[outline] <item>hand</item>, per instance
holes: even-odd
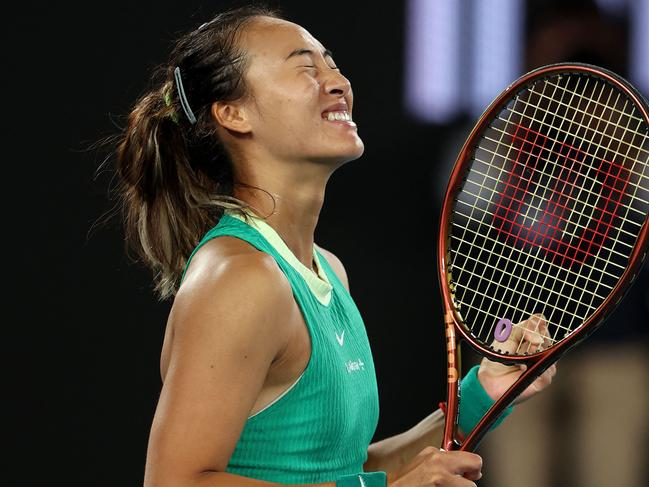
[[[512,353],[537,352],[549,347],[552,343],[548,333],[547,323],[543,314],[533,314],[528,319],[513,325],[510,336],[503,342],[493,342],[493,348]],[[520,377],[527,367],[523,364],[510,366],[483,358],[478,371],[478,379],[489,396],[495,401]],[[518,404],[533,396],[547,387],[556,373],[556,363],[551,366],[519,395],[513,404]]]
[[[448,452],[429,446],[423,450],[409,463],[397,471],[387,473],[387,487],[431,487],[435,486],[442,487],[475,487],[476,485],[473,481],[481,478],[482,458],[474,453],[456,451]]]

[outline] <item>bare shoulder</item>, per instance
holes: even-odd
[[[327,261],[343,284],[344,284],[349,292],[349,283],[346,271],[340,259],[332,252],[327,250],[316,244],[314,244],[317,249],[327,260]]]
[[[197,251],[191,261],[178,294],[185,293],[214,284],[214,280],[230,279],[235,278],[240,272],[233,273],[232,270],[241,271],[252,271],[248,278],[285,280],[273,257],[267,253],[260,251],[244,240],[234,237],[222,236],[210,240]]]
[[[216,297],[214,292],[218,290],[220,296],[225,293],[238,295],[237,301],[249,301],[249,298],[259,298],[265,296],[272,300],[284,296],[288,305],[292,299],[290,284],[272,256],[265,252],[260,251],[244,240],[235,237],[223,236],[211,240],[202,246],[195,254],[188,268],[183,283],[173,303],[180,302],[208,297],[211,302]]]
[[[250,333],[271,348],[270,352],[277,354],[289,339],[288,330],[282,330],[282,316],[286,316],[293,303],[291,286],[272,256],[253,247],[245,241],[234,237],[223,236],[209,241],[197,251],[188,268],[181,286],[176,296],[170,313],[168,326],[172,326],[174,335],[180,327],[186,327],[222,326],[227,322],[237,327],[237,332],[243,333],[242,326],[256,327]]]

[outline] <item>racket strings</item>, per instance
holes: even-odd
[[[630,99],[625,99],[625,103],[622,109],[617,109],[607,101],[603,103],[547,81],[547,85],[556,87],[568,93],[574,94],[580,101],[588,104],[592,103],[606,110],[610,110],[612,115],[617,112],[621,118],[625,117],[629,118],[627,124],[623,125],[608,118],[604,118],[602,115],[598,116],[593,113],[589,114],[590,120],[597,122],[605,122],[608,128],[621,129],[624,133],[631,132],[634,136],[638,135],[642,140],[646,140],[649,135],[646,133],[638,132],[629,129],[631,122],[633,121],[637,122],[636,127],[646,127],[644,119],[636,115],[636,109],[634,104],[629,111],[625,110],[626,106],[630,103]],[[562,117],[569,120],[580,128],[592,129],[588,126],[576,123],[573,117],[567,116]],[[649,152],[645,147],[631,145],[645,155]],[[568,110],[576,108],[561,102],[557,102],[558,107],[564,107]],[[540,98],[544,98],[552,102],[558,101],[553,99],[542,93],[537,93]],[[553,114],[553,116],[561,117],[563,116],[555,110],[550,110],[544,108]],[[609,101],[611,96],[616,93],[616,89],[609,89]],[[623,142],[620,138],[611,137],[614,141]],[[617,93],[618,99],[621,94],[618,90]],[[583,137],[591,137],[587,133]],[[523,100],[523,104],[529,104]],[[534,104],[539,106],[539,103]]]
[[[595,100],[593,93],[597,92],[596,83],[592,93],[589,97],[582,96],[571,90],[563,90],[568,94],[577,97],[580,104],[586,99],[585,113],[589,110],[591,101],[600,106],[599,100],[608,90],[608,95],[606,104],[609,105],[613,93],[616,93],[615,101],[611,108],[610,118],[604,119],[605,111],[593,114],[589,113],[580,118],[575,117],[571,118],[556,113],[562,124],[567,121],[570,128],[570,122],[574,120],[573,126],[577,127],[576,137],[579,137],[579,131],[587,126],[592,132],[584,131],[584,137],[579,144],[577,151],[591,153],[594,144],[596,147],[594,152],[596,158],[598,150],[606,144],[605,150],[600,159],[601,164],[608,163],[608,171],[599,189],[600,200],[605,199],[604,209],[613,201],[612,215],[617,214],[621,203],[621,198],[625,193],[637,156],[641,155],[646,156],[647,150],[642,154],[633,154],[633,160],[630,153],[638,148],[633,144],[639,135],[642,142],[646,142],[646,126],[628,116],[622,132],[625,140],[610,134],[613,126],[612,134],[618,134],[617,128],[621,127],[621,123],[624,119],[624,113],[614,108],[622,105],[620,98],[620,91],[615,89],[600,81],[599,97]],[[560,283],[560,294],[566,294],[568,299],[573,298],[576,292],[580,300],[584,302],[591,309],[601,304],[602,300],[595,300],[595,293],[590,293],[590,300],[587,293],[579,290],[588,288],[568,285],[565,281]],[[612,161],[618,160],[618,169],[616,177],[623,173],[625,163],[632,161],[631,167],[623,179],[617,178],[611,186],[605,184],[611,172],[615,166],[615,162],[606,161],[605,157],[612,152]],[[595,210],[589,215],[590,221],[596,221],[595,228],[599,228],[603,223],[605,234],[601,240],[601,247],[605,242],[611,227],[612,219],[604,220],[604,213],[600,212],[599,218],[595,216]],[[569,320],[568,326],[571,330],[581,325],[585,319],[579,319],[574,314],[565,317]],[[597,279],[597,266],[590,266],[582,268],[588,280]],[[593,181],[589,191],[588,183],[580,186],[578,200],[586,189],[588,198],[594,192],[597,181]],[[588,241],[587,255],[589,255],[595,239],[591,237]],[[629,104],[629,98],[623,97],[624,101],[623,107],[626,111]],[[605,274],[599,272],[598,285],[602,283]],[[549,318],[552,322],[557,310],[556,306],[552,311]],[[612,235],[614,243],[619,243],[619,231],[617,235]],[[584,207],[578,212],[580,221],[584,216]],[[615,188],[616,184],[620,179],[622,183],[621,188]],[[608,264],[610,265],[613,261],[611,253],[609,253]],[[590,126],[583,123],[584,119],[591,120]],[[631,206],[627,204],[624,220],[628,214],[628,210]],[[631,103],[632,114],[635,110],[635,106]],[[586,309],[582,308],[584,315],[588,313]],[[633,121],[634,127],[632,131],[630,126]],[[595,166],[595,159],[591,163],[591,166]],[[644,172],[646,164],[641,167]],[[619,271],[623,272],[624,268],[620,267]],[[627,144],[625,152],[623,144]],[[606,136],[610,137],[607,144]],[[596,167],[596,174],[600,169]],[[558,327],[555,332],[560,332]],[[595,126],[591,125],[595,120]],[[582,142],[586,142],[586,148]],[[634,185],[637,191],[638,185]],[[634,196],[638,192],[634,190]],[[579,243],[584,241],[580,238]],[[640,133],[636,130],[640,128]],[[605,195],[606,190],[609,194]]]
[[[632,143],[624,141],[615,137],[611,137],[604,133],[593,130],[593,135],[606,136],[613,142],[617,142],[620,144],[625,144],[629,146],[629,149],[633,149],[638,152],[638,156],[630,156],[629,159],[634,160],[639,156],[648,154],[649,150],[642,146],[637,146]],[[640,139],[644,144],[649,136],[640,132],[632,131],[631,135]],[[607,151],[610,149],[594,142],[589,144],[597,150],[601,149]],[[513,110],[514,113],[524,118],[526,117],[524,113]],[[544,136],[555,142],[559,142],[557,138],[553,138],[550,136]],[[598,157],[594,154],[585,152],[584,154],[593,157]],[[592,130],[585,126],[577,128],[583,128],[587,130]],[[636,172],[635,174],[642,177],[647,177]],[[555,128],[551,125],[547,125],[547,128]],[[534,105],[527,103],[523,103],[529,106],[534,106]],[[554,115],[558,118],[566,118],[561,116]],[[579,137],[587,138],[587,135]],[[617,127],[617,124],[611,124]],[[570,134],[562,134],[565,135],[572,135]]]
[[[585,207],[594,210],[598,209],[592,204],[586,203],[577,200],[571,196],[561,195],[568,200],[564,204],[560,204],[563,209],[568,209],[567,204],[579,204]],[[512,197],[513,202],[524,204],[527,203],[530,210],[543,211],[541,206],[544,202],[540,200],[537,204],[533,201],[527,202],[523,199]],[[489,203],[489,200],[478,194],[472,192],[465,188],[466,193],[470,196]],[[578,222],[570,222],[575,228],[573,232],[579,229],[585,229],[586,227]],[[486,177],[495,180],[492,176],[476,170],[475,172],[477,175]],[[608,210],[600,210],[604,214],[615,218],[616,214]],[[641,224],[632,220],[626,220],[627,223],[641,228]],[[551,188],[547,185],[538,183],[540,189],[551,191]],[[634,233],[621,228],[620,231],[632,237],[635,237]],[[592,232],[599,236],[607,236],[597,229],[593,229]],[[577,236],[567,228],[562,231],[571,236]],[[625,242],[620,243],[632,249],[633,246]],[[466,181],[470,184],[476,184],[472,181]],[[639,210],[631,209],[639,213]],[[484,163],[484,161],[480,160],[478,161]],[[464,204],[466,202],[460,201]],[[617,253],[614,249],[613,252]],[[619,254],[623,256],[624,254]]]
[[[525,281],[536,284],[539,275],[538,270],[534,276],[534,280],[531,279],[533,270],[530,268],[530,270],[526,275],[518,276],[517,266],[512,267],[508,265],[510,273],[507,277],[507,282],[508,290],[512,285],[512,279],[516,288],[512,289],[511,301],[516,299],[516,303],[513,305],[514,311],[520,313],[521,299],[526,291],[531,294],[536,290],[527,288],[525,285]],[[529,114],[528,120],[518,120],[515,126],[517,132],[522,123],[528,123],[531,131],[533,128],[542,129],[550,112],[549,110],[544,110],[539,106],[532,106],[532,113]],[[526,164],[534,160],[531,155],[533,154],[523,155],[519,151],[525,146],[518,146],[514,145],[515,152],[514,153],[517,160],[520,160],[521,154]],[[525,257],[525,261],[521,262],[521,255],[517,254],[516,264],[522,264],[525,271],[525,267],[530,267],[529,262],[529,257]],[[554,300],[560,301],[561,295],[557,296],[547,295],[549,294],[541,291],[540,295],[548,296],[548,302],[555,302]],[[561,325],[557,325],[555,328],[555,332],[552,336],[552,344],[555,340],[555,333],[561,328],[565,328]],[[532,192],[532,197],[537,197],[539,188],[537,185]],[[500,315],[503,303],[499,303],[496,313]],[[534,136],[533,143],[536,143],[538,139],[538,129]],[[509,171],[509,179],[516,170],[516,166],[513,167],[514,171]],[[507,207],[507,213],[511,208],[513,202],[512,200]],[[491,334],[493,329],[494,324],[492,323],[489,329],[489,334]],[[555,308],[553,307],[549,309],[550,314],[554,314]],[[524,216],[529,216],[529,206]],[[515,107],[512,107],[512,111],[515,115],[516,113]],[[513,252],[513,248],[509,252],[510,258]],[[524,105],[522,110],[526,110],[529,108]],[[522,282],[523,284],[522,288],[519,292],[519,287]],[[528,91],[527,95],[534,93],[533,91]],[[499,204],[497,208],[502,209],[502,205]],[[538,123],[538,127],[534,127],[534,123]],[[500,232],[504,230],[500,224]],[[520,231],[513,237],[517,238]],[[481,300],[484,304],[484,295]],[[515,298],[518,291],[518,299]],[[553,142],[551,150],[555,145]],[[501,257],[505,252],[501,252]],[[485,327],[481,326],[481,331]],[[546,309],[544,313],[549,312]],[[528,185],[525,190],[529,189]],[[555,86],[554,92],[556,92],[556,88]],[[521,96],[518,100],[522,100]],[[542,117],[540,121],[538,117]],[[562,127],[558,127],[559,131]],[[522,225],[519,230],[522,230]],[[538,258],[538,251],[536,255]],[[528,130],[528,136],[530,133]]]
[[[507,257],[508,263],[502,266],[502,257],[506,254],[502,250],[499,254],[487,255],[490,260],[496,255],[499,257],[494,262],[495,265],[491,266],[494,271],[492,271],[492,276],[499,275],[500,277],[498,282],[494,289],[496,293],[504,291],[504,299],[498,300],[497,305],[497,309],[494,311],[496,319],[500,314],[501,309],[507,302],[512,302],[517,293],[520,297],[525,290],[525,285],[521,291],[519,288],[520,284],[524,282],[522,279],[518,279],[514,277],[517,273],[520,262],[520,254],[515,262],[511,257],[515,249],[512,248]],[[487,293],[480,293],[480,299],[479,304],[481,308],[484,308],[486,297],[490,307],[489,312],[494,303],[489,301]],[[516,147],[510,144],[507,150],[507,156],[509,156],[512,148],[514,149],[514,157],[519,158],[521,154],[516,155]],[[509,306],[513,312],[522,312],[517,303]],[[489,328],[488,335],[491,335],[497,320],[492,319]],[[489,322],[485,321],[481,324],[479,332],[480,336],[484,331],[484,325]],[[544,121],[549,111],[542,112],[543,118],[541,125]],[[537,109],[535,108],[531,118],[536,120],[536,116]],[[508,119],[511,120],[511,116],[516,110],[512,110],[509,115]],[[522,265],[527,265],[528,257]],[[471,305],[473,308],[474,296],[471,301]],[[496,274],[498,268],[500,263],[500,272]],[[493,291],[489,285],[487,291]],[[539,290],[532,289],[528,292],[533,292]],[[514,262],[514,266],[509,265]],[[518,122],[515,126],[519,126]],[[501,173],[498,177],[502,177]],[[529,281],[529,273],[528,275],[528,283]],[[535,280],[532,284],[536,284]],[[547,294],[542,292],[539,294]]]
[[[458,236],[453,236],[453,238],[468,246],[472,246],[481,243],[487,245],[496,245],[502,243],[498,239],[488,236],[483,236],[471,230],[468,232],[473,235],[474,239],[470,241]],[[580,276],[579,272],[575,271],[570,268],[566,269],[545,260],[540,256],[530,253],[527,257],[532,260],[533,264],[541,266],[547,263],[550,270],[557,272],[565,270],[568,277],[577,278]],[[601,273],[613,279],[618,279],[619,275],[614,274],[603,269]],[[518,261],[504,255],[497,256],[509,262],[515,263]],[[470,220],[473,223],[483,223],[483,221],[471,217]],[[464,226],[454,222],[453,225],[458,229],[463,229]],[[614,286],[608,286],[602,283],[602,287],[612,290]],[[474,258],[470,253],[466,255],[460,255],[469,259]],[[613,264],[613,263],[602,258],[600,260]],[[592,267],[587,264],[583,265],[587,267]],[[616,267],[622,267],[615,263]],[[510,250],[515,248],[510,246]],[[477,259],[476,262],[482,262]],[[549,276],[553,274],[546,274]]]
[[[649,201],[635,195],[627,195],[627,197],[631,199],[635,199],[644,204],[649,204]],[[498,145],[505,145],[509,146],[509,144],[505,144],[492,138],[485,134],[484,138]],[[520,149],[521,153],[528,156],[533,156],[534,153]],[[596,182],[596,180],[590,176],[586,175],[581,175],[584,179]],[[642,191],[646,192],[647,190],[638,184],[630,184]],[[480,148],[499,157],[500,155],[497,151],[495,152],[485,148]],[[564,156],[563,157],[569,160],[574,162],[576,159],[569,157]],[[639,210],[634,208],[630,208],[634,211],[640,214],[643,213]],[[614,177],[616,179],[622,181],[622,178]],[[511,161],[515,164],[519,164],[517,161]],[[494,131],[500,131],[500,129],[494,129]],[[489,164],[485,161],[479,161],[487,164]],[[555,140],[547,138],[553,142]],[[584,155],[591,156],[589,153]],[[547,162],[552,163],[552,160]],[[629,171],[632,175],[631,171]]]
[[[642,142],[648,138],[647,134],[637,130],[638,127],[646,127],[643,119],[634,115],[636,110],[633,104],[629,111],[624,111],[616,109],[612,106],[600,103],[590,98],[570,90],[564,89],[565,93],[570,94],[575,93],[579,103],[588,103],[593,102],[600,106],[607,106],[611,111],[611,117],[615,113],[620,113],[620,118],[617,122],[609,118],[604,118],[605,113],[596,114],[590,106],[586,110],[560,102],[553,109],[550,103],[556,101],[542,93],[530,92],[531,95],[537,95],[537,101],[518,100],[525,106],[530,106],[541,111],[550,113],[554,117],[567,120],[573,126],[587,131],[580,138],[591,139],[596,135],[603,135],[615,142],[624,143],[630,143],[631,147],[646,155],[649,151],[645,147],[638,145],[637,146],[621,138],[627,135],[638,136]],[[576,122],[575,116],[580,113],[588,113],[588,122],[599,124],[604,121],[606,132],[600,132],[595,128],[584,123]],[[619,123],[623,116],[629,118],[626,124]],[[622,109],[624,110],[631,100],[626,99]],[[550,105],[545,107],[542,100],[548,100]],[[636,122],[636,129],[631,129],[631,122]],[[609,89],[609,97],[615,93],[614,89]],[[622,132],[622,136],[613,136],[618,133],[618,129]],[[527,117],[524,113],[514,112],[522,116]],[[560,109],[565,109],[566,113],[562,115]],[[550,128],[557,128],[551,125],[546,124]],[[551,83],[546,84],[552,86],[558,86]],[[618,100],[621,93],[617,92]],[[534,118],[533,122],[540,122]],[[589,135],[588,131],[594,132]],[[570,115],[570,110],[574,111]]]
[[[618,215],[613,211],[597,207],[593,204],[578,200],[570,195],[560,194],[557,198],[564,198],[568,201],[563,202],[550,200],[547,205],[551,207],[548,214],[558,216],[561,220],[566,210],[572,211],[568,204],[574,204],[576,208],[580,208],[583,216],[583,209],[589,209],[600,212],[601,216],[597,223],[603,223],[605,218],[609,219],[605,223],[606,228],[599,230],[599,224],[592,225],[588,227],[578,221],[566,222],[566,227],[562,229],[563,233],[572,237],[576,237],[575,231],[587,229],[595,236],[606,238],[611,224],[610,220]],[[509,213],[512,213],[511,204],[516,203],[519,206],[526,205],[528,211],[524,218],[528,218],[530,209],[539,212],[545,212],[547,209],[540,207],[547,202],[540,198],[532,198],[528,201],[515,195],[507,195],[510,205],[505,208],[502,206],[498,206],[498,211],[494,216],[495,219],[501,222],[499,226],[499,232],[506,233],[510,236],[518,240],[518,236],[512,234],[505,229],[507,222],[518,228],[521,225],[517,222],[510,222],[508,218]],[[606,189],[624,194],[622,192],[611,188],[604,187],[597,196],[593,192],[589,196],[601,197],[601,192]],[[543,223],[556,231],[561,230],[549,220]],[[640,223],[627,219],[623,219],[625,223],[641,227]],[[487,201],[484,197],[466,190],[469,195],[482,200]],[[538,183],[539,189],[554,191],[544,184]],[[634,233],[621,228],[621,232],[635,238]],[[514,189],[515,191],[519,189],[506,182],[505,185],[507,190]],[[560,243],[562,242],[556,239],[553,234],[548,237],[555,242]],[[525,237],[529,240],[536,236],[538,232],[532,231],[533,236]],[[624,257],[627,255],[616,251],[613,248],[612,252]],[[631,244],[621,242],[622,245],[632,248]],[[567,244],[570,249],[578,250],[578,249]],[[557,207],[560,211],[560,215],[556,215]],[[568,225],[573,225],[572,232],[568,227]],[[474,184],[470,180],[469,183]],[[478,171],[479,174],[484,174]]]
[[[602,119],[601,117],[597,117],[597,127],[589,127],[594,130],[597,134],[600,123]],[[579,129],[584,127],[584,124],[580,123],[575,119],[575,124],[577,127]],[[570,290],[569,298],[572,296],[574,289],[568,287]],[[560,292],[562,291],[566,284],[565,282],[561,284],[561,288]],[[588,186],[582,186],[580,192],[583,192],[583,190],[588,188]],[[588,247],[590,248],[593,242],[592,239],[589,242]],[[597,223],[598,227],[601,220],[601,216]],[[569,118],[566,117],[561,117],[565,120]],[[574,314],[571,318],[574,322]],[[617,149],[619,152],[619,143]],[[621,167],[619,171],[621,173]],[[557,311],[553,310],[553,313]],[[602,189],[604,188],[600,188],[600,190]],[[609,98],[610,100],[610,93]],[[583,215],[583,210],[582,213]],[[592,268],[591,271],[592,273]]]
[[[451,223],[449,264],[456,305],[472,334],[485,345],[492,345],[496,326],[504,319],[520,323],[533,313],[542,312],[548,323],[547,346],[551,345],[566,337],[578,327],[601,305],[624,272],[635,241],[646,216],[649,197],[647,162],[649,154],[649,132],[631,100],[618,87],[593,77],[576,75],[555,77],[538,82],[522,91],[496,116],[476,147],[464,186],[458,195]],[[525,350],[518,348],[515,353],[530,353],[530,343]]]

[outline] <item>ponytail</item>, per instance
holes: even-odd
[[[236,46],[236,34],[245,23],[256,15],[277,16],[277,12],[257,7],[245,7],[223,13],[179,40],[173,53],[170,66],[156,73],[164,79],[158,86],[137,101],[129,116],[116,148],[116,166],[127,247],[135,252],[154,273],[155,291],[162,301],[176,294],[179,280],[189,256],[202,237],[218,220],[226,208],[242,211],[250,206],[233,196],[234,181],[231,159],[219,140],[210,110],[212,101],[237,99],[245,94],[244,73],[247,59]],[[174,66],[181,66],[185,93],[196,116],[195,124],[190,122],[183,111],[174,77]]]
[[[174,294],[178,274],[182,272],[187,258],[202,235],[220,215],[229,201],[237,199],[215,194],[220,183],[226,193],[232,190],[232,179],[229,161],[221,160],[221,176],[217,182],[205,174],[192,168],[186,140],[181,131],[180,124],[173,120],[179,115],[164,100],[164,91],[170,89],[167,83],[162,90],[152,91],[140,99],[129,116],[124,138],[119,144],[117,150],[117,172],[120,179],[125,229],[128,244],[155,273],[156,291],[163,300]]]

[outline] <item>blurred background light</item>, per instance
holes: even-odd
[[[630,45],[630,81],[635,84],[638,88],[645,96],[649,96],[649,0],[632,0],[631,5],[630,20],[631,24],[630,35],[631,40]]]
[[[475,119],[501,91],[525,72],[526,12],[527,1],[519,0],[409,0],[406,5],[404,55],[404,101],[406,113],[416,121],[426,123],[445,124],[467,115]],[[597,0],[593,2],[603,15],[609,15],[629,24],[629,72],[620,74],[628,77],[646,96],[649,91],[649,0]]]
[[[444,123],[455,116],[460,100],[460,62],[465,57],[461,55],[460,34],[460,16],[461,2],[454,0],[410,0],[407,5],[406,19],[407,25],[404,59],[405,63],[405,100],[406,110],[414,119],[425,122]]]
[[[468,110],[473,119],[481,114],[495,97],[507,86],[522,74],[523,64],[523,43],[524,3],[519,0],[478,0],[471,3],[472,8],[469,57],[470,61],[468,68],[469,89]],[[467,5],[465,10],[470,12],[471,6]]]

